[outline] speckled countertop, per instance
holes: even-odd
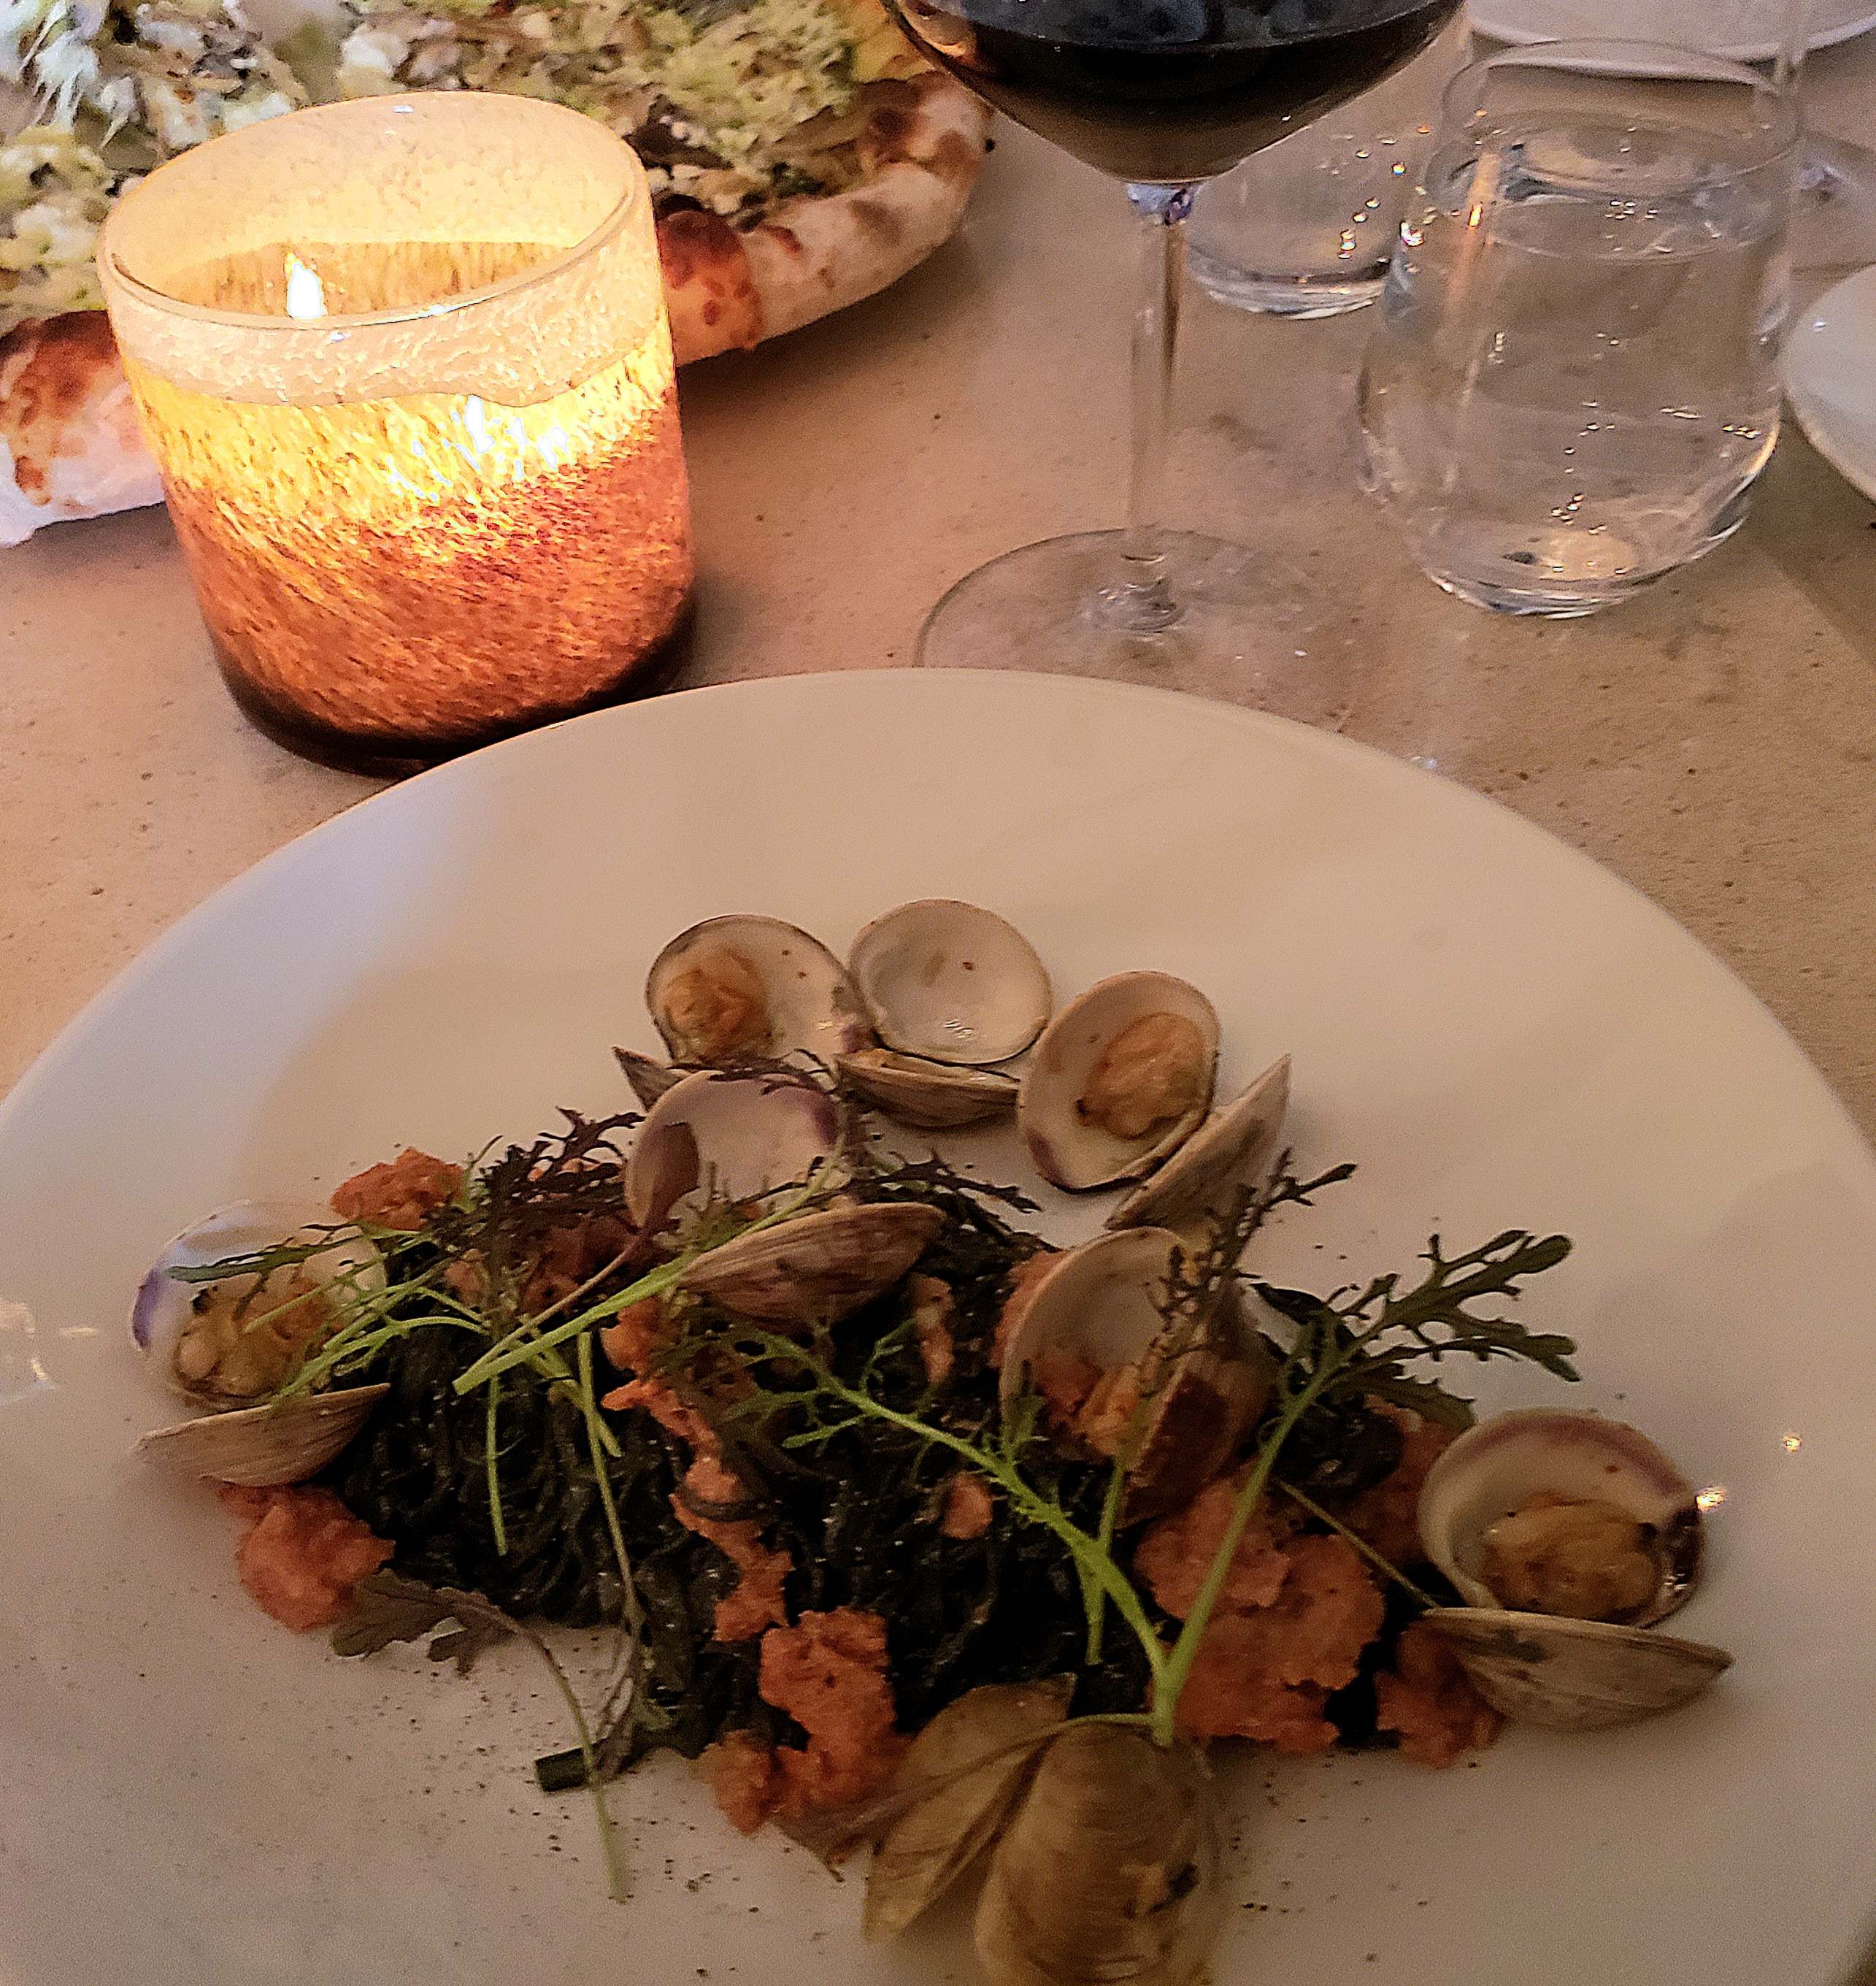
[[[1864,1126],[1876,1133],[1876,509],[1837,478],[1789,422],[1745,530],[1707,560],[1622,609],[1575,624],[1505,621],[1457,604],[1420,577],[1353,483],[1352,401],[1365,318],[1298,325],[1249,318],[1197,298],[1190,312],[1177,483],[1182,515],[1302,566],[1337,602],[1337,636],[1363,663],[1344,729],[1499,798],[1631,880],[1732,963],[1804,1045]],[[1129,229],[1114,187],[1007,128],[962,236],[888,295],[757,353],[714,362],[688,375],[683,406],[706,584],[691,682],[906,662],[925,608],[969,567],[1023,540],[1115,520],[1121,493]],[[48,531],[0,558],[0,1090],[113,973],[190,906],[283,841],[375,789],[371,782],[299,762],[251,731],[221,688],[164,514],[154,511]],[[1876,36],[1813,59],[1817,121],[1850,136],[1876,106]]]

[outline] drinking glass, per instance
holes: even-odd
[[[1365,482],[1391,512],[1420,565],[1448,591],[1498,611],[1575,616],[1612,603],[1705,553],[1736,530],[1777,433],[1780,399],[1775,363],[1787,307],[1785,237],[1797,125],[1790,96],[1770,75],[1684,49],[1633,43],[1545,43],[1491,57],[1464,72],[1447,92],[1439,134],[1389,276],[1360,387]]]
[[[1378,86],[1255,155],[1198,193],[1192,225],[1190,261],[1193,278],[1218,301],[1256,312],[1307,320],[1350,312],[1377,301],[1431,138],[1442,91],[1466,61],[1469,36],[1462,18],[1431,46]]]
[[[1215,537],[1166,528],[1161,496],[1188,217],[1196,187],[1387,74],[1424,47],[1453,12],[1457,0],[1162,0],[1149,8],[1103,0],[889,0],[914,43],[995,107],[1124,184],[1140,225],[1141,272],[1133,335],[1132,470],[1127,527],[1057,538],[1007,554],[956,583],[925,624],[917,659],[929,667],[1016,659],[1030,667],[1091,674],[1137,674],[1155,667],[1246,686],[1294,715],[1321,715],[1307,683],[1294,681],[1293,641],[1281,625],[1288,604],[1256,553]]]

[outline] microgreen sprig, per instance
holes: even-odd
[[[698,1259],[729,1240],[767,1230],[836,1191],[846,1179],[839,1166],[818,1165],[805,1184],[787,1190],[778,1203],[764,1213],[745,1220],[730,1215],[699,1226],[691,1241],[673,1257],[629,1284],[540,1332],[532,1319],[516,1325],[454,1380],[454,1390],[464,1395],[489,1379],[583,1335],[640,1301],[666,1295],[679,1288]]]

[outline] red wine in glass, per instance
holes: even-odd
[[[1381,80],[1426,46],[1456,9],[1455,0],[887,0],[915,45],[976,93],[1054,144],[1123,181],[1148,238],[1144,293],[1134,321],[1134,467],[1127,529],[1052,540],[1006,555],[956,584],[927,621],[919,647],[925,665],[966,665],[1018,660],[1030,666],[1128,677],[1176,675],[1215,689],[1235,687],[1290,714],[1321,719],[1333,701],[1292,678],[1295,641],[1263,564],[1242,547],[1162,527],[1160,500],[1186,219],[1195,187]]]

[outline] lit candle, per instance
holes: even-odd
[[[322,755],[386,760],[431,758],[650,685],[669,662],[688,617],[694,572],[674,375],[647,187],[635,155],[601,126],[564,108],[516,97],[452,93],[324,106],[242,129],[168,163],[126,196],[103,231],[99,258],[113,325],[222,668],[237,699],[267,729]]]

